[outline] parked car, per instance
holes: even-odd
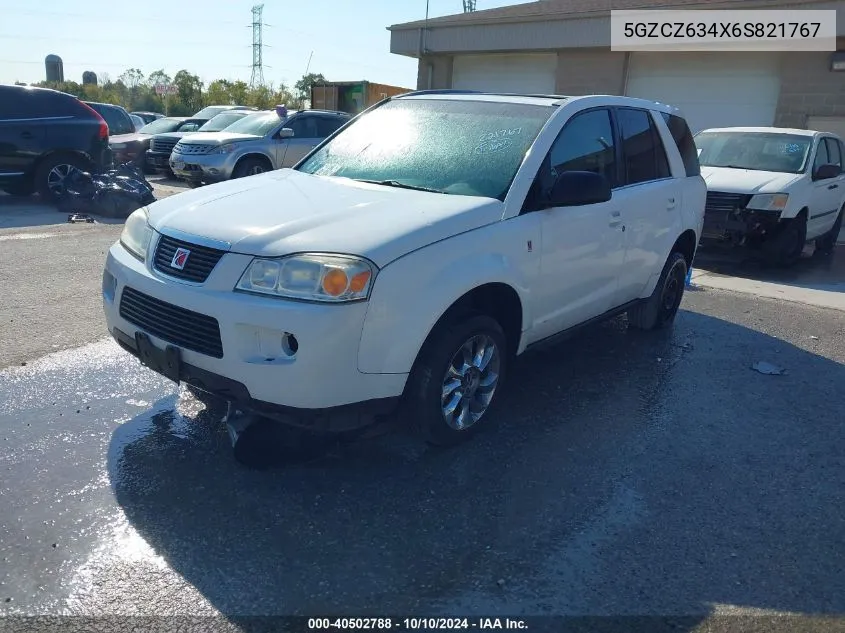
[[[175,145],[170,158],[170,166],[175,175],[193,185],[216,182],[258,174],[280,168],[293,166],[321,142],[352,118],[348,113],[313,110],[297,112],[284,116],[273,110],[251,114],[232,124],[223,131],[213,133],[203,132],[183,138]]]
[[[130,117],[133,123],[134,128],[136,132],[139,132],[147,123],[140,117],[136,115],[130,113]]]
[[[141,150],[146,158],[146,152],[149,148],[152,137],[158,134],[181,131],[189,132],[198,130],[204,122],[197,120],[184,117],[162,117],[146,125],[138,132],[141,144]],[[145,159],[144,166],[145,172],[152,172]]]
[[[257,108],[249,106],[235,105],[210,105],[212,106],[207,106],[194,114],[192,118],[195,118],[209,120],[223,112],[231,110],[240,110],[257,111]]]
[[[771,262],[783,265],[794,263],[801,255],[806,243],[814,240],[817,250],[828,253],[834,249],[841,226],[845,200],[844,143],[837,135],[810,130],[762,127],[758,128],[725,128],[704,130],[695,136],[703,175],[708,185],[704,238],[746,246],[760,250]]]
[[[539,97],[425,91],[388,99],[351,122],[294,167],[200,189],[156,202],[128,218],[121,239],[109,249],[103,277],[104,308],[109,331],[124,348],[170,379],[187,383],[203,398],[233,400],[241,410],[318,430],[346,429],[365,423],[369,414],[401,409],[430,442],[452,444],[472,434],[496,402],[514,355],[561,338],[582,325],[627,312],[629,326],[648,330],[669,325],[676,315],[702,227],[706,191],[690,130],[678,110],[655,102],[615,96]]]
[[[100,114],[71,95],[48,89],[8,85],[0,85],[0,189],[12,194],[27,195],[37,191],[46,199],[54,201],[67,175],[75,168],[98,172],[105,170],[112,162],[109,146],[109,127]]]
[[[212,132],[221,131],[233,123],[252,113],[248,110],[233,110],[221,112],[208,120],[195,117],[189,119],[195,123],[203,120],[202,124],[183,127],[174,132],[157,134],[149,141],[149,148],[146,152],[146,162],[148,169],[173,176],[169,163],[171,153],[177,142],[186,135],[198,132]]]
[[[165,117],[165,115],[160,113],[145,111],[137,111],[129,113],[141,117],[147,124],[152,122],[158,119]]]
[[[115,163],[121,164],[129,162],[140,164],[143,159],[143,143],[128,112],[122,107],[117,105],[85,101],[86,104],[101,114],[109,126],[109,143]]]

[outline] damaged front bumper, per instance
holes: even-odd
[[[706,240],[741,245],[752,243],[760,243],[777,232],[781,223],[781,211],[757,210],[745,208],[743,203],[747,204],[747,200],[736,200],[737,204],[729,207],[723,204],[716,204],[708,193],[708,203],[705,211],[702,238]]]

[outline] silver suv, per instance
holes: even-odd
[[[272,170],[295,165],[327,137],[350,120],[351,116],[342,112],[311,110],[295,112],[285,115],[274,110],[258,112],[245,117],[220,132],[194,134],[179,141],[173,149],[170,159],[170,166],[177,177],[195,185],[215,182],[257,174]]]

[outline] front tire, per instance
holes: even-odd
[[[505,334],[497,321],[486,315],[475,315],[435,328],[424,345],[411,373],[405,395],[405,410],[414,423],[415,428],[428,443],[441,446],[453,445],[466,440],[478,431],[482,419],[486,419],[495,402],[505,376],[508,356]]]
[[[259,158],[245,158],[238,163],[234,169],[232,177],[235,178],[239,178],[262,174],[272,169],[266,160]]]
[[[776,266],[787,267],[796,263],[800,258],[806,243],[807,229],[807,216],[803,212],[796,217],[788,220],[778,233],[769,240],[763,243],[764,252],[768,263]]]
[[[673,252],[667,260],[657,284],[651,296],[644,302],[627,311],[629,326],[642,330],[653,330],[665,327],[673,322],[683,297],[687,272],[687,265],[685,257],[680,252]]]

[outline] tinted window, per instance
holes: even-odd
[[[822,165],[829,164],[830,162],[827,149],[827,145],[824,141],[824,139],[820,139],[816,155],[814,162],[813,171],[815,172],[816,169]]]
[[[0,119],[13,119],[30,117],[28,105],[29,104],[28,91],[11,87],[0,86]]]
[[[830,163],[838,166],[842,169],[842,159],[840,151],[840,146],[838,141],[832,138],[827,138],[826,141],[827,147],[827,151]]]
[[[345,119],[341,119],[337,117],[317,117],[317,127],[318,137],[323,138],[327,137],[341,127],[346,121]]]
[[[668,177],[669,173],[668,164],[664,149],[649,112],[642,110],[619,108],[617,112],[619,130],[623,155],[623,184],[630,185]]]
[[[606,177],[612,186],[617,185],[615,147],[609,111],[605,109],[599,109],[578,114],[568,121],[551,148],[548,161],[543,168],[544,172],[541,187],[546,192],[560,173],[567,171],[588,171],[600,174]]]
[[[108,126],[110,136],[125,134],[129,134],[135,132],[134,126],[129,116],[117,107],[99,104],[88,104],[95,110],[100,113],[105,120]]]
[[[293,129],[296,138],[316,138],[320,137],[317,126],[317,117],[311,116],[299,116],[290,121],[285,127]]]
[[[667,125],[683,160],[684,165],[687,176],[696,176],[700,175],[700,167],[697,150],[695,144],[691,131],[687,123],[683,118],[665,113],[661,113]]]

